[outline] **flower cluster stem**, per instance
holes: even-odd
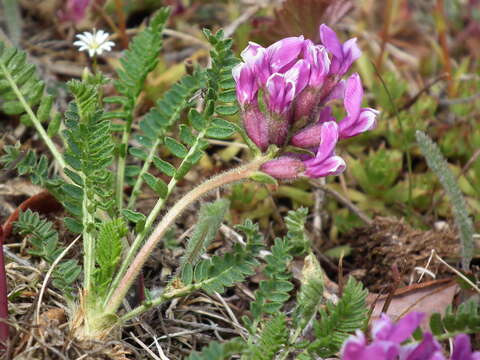
[[[194,202],[209,192],[225,185],[246,179],[250,177],[257,172],[262,164],[271,159],[271,155],[270,154],[257,158],[247,164],[216,176],[208,180],[192,190],[188,193],[173,206],[161,220],[136,256],[123,277],[115,287],[112,295],[105,308],[105,313],[115,313],[120,306],[129,289],[149,256],[179,215]]]

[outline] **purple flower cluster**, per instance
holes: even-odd
[[[342,44],[333,30],[325,25],[320,25],[320,34],[322,45],[317,45],[302,36],[285,38],[265,48],[251,41],[241,54],[243,61],[233,69],[233,76],[237,85],[237,98],[242,108],[243,122],[247,133],[254,143],[264,152],[272,144],[281,147],[288,145],[307,150],[315,155],[288,153],[263,165],[262,171],[281,179],[293,179],[300,175],[304,175],[314,178],[341,173],[345,168],[345,161],[340,157],[335,155],[335,147],[338,140],[351,137],[371,129],[375,126],[378,111],[370,108],[362,108],[363,89],[359,75],[355,73],[346,80],[342,79],[353,63],[361,54],[354,37]],[[332,115],[330,100],[343,99],[346,116],[338,123]]]
[[[381,318],[373,324],[372,331],[372,342],[367,344],[366,337],[362,332],[358,330],[355,336],[351,336],[344,344],[341,353],[341,360],[446,360],[441,351],[441,347],[431,333],[424,333],[422,342],[403,345],[401,344],[409,338],[421,322],[424,317],[423,313],[412,312],[401,319],[397,324],[393,324],[388,315],[382,314]],[[455,337],[453,353],[450,360],[480,360],[480,352],[472,352],[470,340],[467,335],[462,334]]]

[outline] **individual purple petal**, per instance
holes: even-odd
[[[265,49],[265,48],[258,44],[250,41],[245,49],[241,52],[241,56],[245,63],[252,64],[256,62],[257,56],[261,54]]]
[[[381,319],[375,322],[372,328],[372,336],[374,339],[391,341],[399,344],[409,338],[415,330],[420,324],[424,317],[424,313],[415,312],[411,312],[398,321],[394,326],[393,324],[387,315],[382,314]]]
[[[285,74],[275,73],[268,78],[266,85],[266,95],[267,105],[270,111],[274,113],[281,114],[285,113],[289,108],[294,98],[296,89],[295,88],[295,83],[291,80],[286,78]]]
[[[292,81],[295,85],[295,95],[301,93],[309,82],[310,71],[310,67],[309,63],[302,59],[296,62],[285,74],[285,78],[290,81]]]
[[[344,98],[344,106],[348,115],[339,123],[340,138],[346,138],[354,136],[371,129],[375,127],[376,123],[376,118],[379,112],[370,108],[361,108],[361,104],[363,96],[363,90],[359,75],[356,73],[349,77],[346,84]]]
[[[242,51],[241,56],[244,61],[248,64],[255,74],[257,78],[257,81],[262,87],[266,82],[271,73],[266,49],[259,45],[253,42],[249,42],[249,45]]]
[[[366,341],[365,336],[360,330],[356,330],[356,335],[351,335],[344,343],[340,352],[343,360],[361,360],[363,359],[362,355],[366,347]]]
[[[302,130],[292,137],[291,141],[292,145],[299,147],[306,148],[312,148],[316,147],[320,144],[321,134],[323,123],[331,121],[335,121],[335,119],[332,115],[332,111],[330,107],[325,107],[320,113],[317,123],[309,126]]]
[[[265,116],[260,110],[257,104],[251,104],[244,109],[243,116],[242,115],[244,127],[247,133],[250,138],[262,151],[266,150],[269,144],[268,133],[268,128],[267,121]]]
[[[353,73],[348,79],[346,83],[344,98],[344,106],[347,113],[348,118],[355,120],[358,118],[360,111],[364,93],[360,77],[358,73]]]
[[[271,70],[272,72],[276,72],[280,71],[290,64],[295,62],[303,48],[304,40],[303,35],[298,37],[288,37],[278,41],[271,45],[267,48],[267,52]]]
[[[354,38],[350,39],[343,44],[339,40],[335,32],[323,23],[320,27],[320,35],[323,45],[331,52],[333,56],[330,67],[330,74],[341,76],[346,73],[354,61],[358,59],[361,55],[361,52],[356,43],[356,39]]]
[[[253,72],[249,65],[244,63],[240,63],[234,67],[232,71],[232,75],[236,83],[236,90],[237,98],[242,107],[246,104],[253,102],[256,98],[258,90],[258,86],[257,81]]]
[[[320,136],[320,142],[315,159],[317,162],[321,162],[329,157],[333,154],[335,147],[339,137],[338,130],[338,126],[336,122],[332,121],[329,121],[322,124]]]
[[[332,53],[334,57],[339,58],[343,58],[343,52],[342,45],[337,36],[335,32],[331,28],[324,24],[320,24],[320,38],[323,45]]]
[[[342,48],[344,56],[340,71],[341,74],[345,74],[353,63],[354,62],[361,56],[361,52],[357,45],[357,39],[353,38],[348,40],[343,44]]]
[[[455,337],[455,338],[451,360],[480,360],[480,352],[476,352],[472,353],[470,338],[467,334],[461,334]]]
[[[318,178],[327,176],[332,175],[338,175],[344,171],[346,167],[346,163],[341,157],[337,156],[332,156],[321,162],[315,162],[315,159],[305,161],[306,168],[305,175],[306,175],[312,178]]]
[[[330,60],[327,52],[324,46],[318,45],[314,45],[312,41],[308,40],[305,40],[304,56],[306,60],[310,65],[311,71],[309,81],[309,85],[313,87],[319,87],[324,83],[325,79],[328,74],[330,65]]]
[[[298,159],[292,157],[286,156],[281,157],[267,162],[262,165],[260,170],[276,178],[286,180],[291,180],[297,178],[304,171],[305,167],[302,161]]]
[[[400,349],[400,353],[399,360],[431,360],[434,354],[440,351],[441,347],[438,342],[434,339],[432,334],[427,332],[423,336],[423,340],[419,344],[415,344],[404,346]]]

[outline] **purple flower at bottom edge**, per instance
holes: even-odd
[[[372,327],[372,338],[376,340],[391,341],[399,344],[408,339],[419,325],[425,316],[425,314],[417,312],[412,312],[401,318],[395,325],[386,314],[382,314],[379,320],[375,321]]]
[[[465,334],[461,334],[455,337],[454,345],[451,360],[480,360],[480,351],[472,352],[470,340],[469,336]]]

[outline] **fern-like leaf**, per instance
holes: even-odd
[[[134,99],[138,96],[142,89],[147,75],[155,68],[158,62],[158,57],[162,44],[162,32],[170,13],[169,8],[162,8],[152,19],[148,27],[133,38],[128,49],[120,60],[122,68],[117,70],[119,79],[115,82],[115,86],[119,93],[130,99]]]
[[[19,218],[14,225],[14,230],[19,234],[28,238],[31,248],[29,251],[30,254],[43,258],[47,263],[52,264],[62,252],[64,249],[59,246],[58,235],[57,231],[53,229],[53,224],[46,220],[42,219],[38,213],[28,210],[19,214]],[[81,269],[76,260],[68,260],[59,263],[54,269],[52,274],[53,280],[53,285],[63,292],[69,299],[73,299],[73,284],[80,274]]]
[[[279,315],[274,317],[265,323],[259,334],[259,338],[256,344],[249,349],[249,356],[246,358],[253,360],[271,360],[275,359],[277,354],[281,348],[287,344],[289,331],[288,331],[286,318],[284,314],[280,313]]]
[[[122,238],[127,234],[128,230],[122,218],[102,223],[99,228],[96,244],[96,258],[97,266],[95,273],[95,292],[101,296],[104,295],[113,276],[121,257],[122,249]]]
[[[172,165],[156,156],[159,146],[163,144],[165,140],[165,134],[178,120],[185,109],[191,105],[191,100],[194,94],[202,86],[204,86],[204,71],[195,71],[193,75],[187,75],[183,77],[181,81],[172,86],[148,113],[144,117],[140,122],[140,131],[136,137],[141,146],[130,148],[130,154],[140,159],[143,163],[143,167],[129,167],[128,170],[134,180],[129,178],[127,172],[127,181],[135,184],[128,202],[128,208],[133,209],[137,197],[140,192],[145,176],[149,172],[152,162],[162,172],[169,177],[173,177],[175,173],[175,169]],[[166,198],[172,189],[167,188],[166,192],[159,194],[162,198]],[[159,179],[155,179],[155,185],[152,187],[157,191],[157,186]]]
[[[453,208],[453,212],[456,224],[458,228],[461,241],[461,246],[462,268],[468,271],[474,252],[474,244],[473,235],[474,231],[472,222],[469,216],[465,200],[452,172],[448,166],[448,164],[437,145],[425,134],[420,131],[416,131],[416,137],[417,141],[430,169],[437,175],[449,198]]]
[[[367,318],[367,308],[365,302],[367,291],[363,289],[362,284],[358,282],[352,277],[350,277],[344,289],[343,295],[336,305],[330,302],[326,306],[326,308],[320,310],[320,319],[314,323],[314,327],[316,338],[313,343],[308,346],[308,350],[322,357],[330,357],[339,351],[344,341],[357,329],[362,328]]]
[[[35,67],[27,62],[27,57],[26,53],[14,48],[7,48],[4,43],[0,42],[0,100],[0,110],[9,115],[21,115],[21,120],[25,123],[34,126],[56,160],[62,168],[66,165],[63,158],[48,135],[42,124],[50,119],[54,98],[50,95],[44,95],[45,84],[36,75]]]
[[[435,336],[442,337],[447,337],[451,338],[455,336],[459,333],[467,333],[476,334],[480,333],[480,307],[478,302],[471,300],[460,305],[456,311],[452,310],[451,306],[448,307],[443,317],[438,313],[433,314],[430,319],[430,329]]]
[[[265,258],[267,265],[263,272],[268,279],[260,281],[259,288],[255,294],[255,301],[251,303],[251,310],[253,318],[257,320],[261,319],[262,315],[267,314],[273,314],[279,311],[282,306],[290,297],[289,293],[293,288],[293,284],[290,282],[291,274],[288,270],[288,265],[292,258],[290,254],[290,248],[286,240],[277,238],[274,245],[271,249],[271,254]]]

